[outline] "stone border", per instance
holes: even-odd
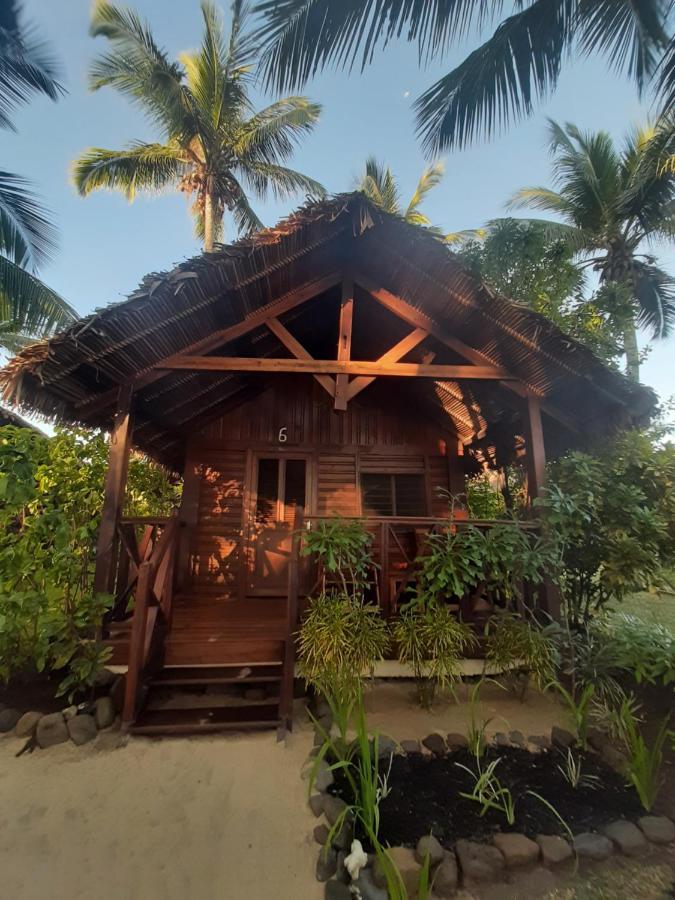
[[[636,822],[617,820],[602,828],[600,833],[587,832],[574,835],[572,842],[559,835],[537,835],[535,841],[517,832],[496,833],[489,844],[460,839],[451,850],[446,849],[431,835],[421,836],[414,850],[407,847],[387,848],[411,897],[415,895],[420,869],[427,855],[430,861],[434,896],[440,898],[453,897],[459,888],[502,880],[509,870],[529,866],[555,867],[574,859],[607,860],[614,852],[632,858],[640,857],[654,846],[663,846],[675,842],[675,823],[666,816],[645,815]],[[327,845],[330,829],[346,806],[343,800],[327,793],[334,780],[328,764],[323,760],[318,765],[315,787],[317,792],[308,799],[314,817],[326,819],[314,827],[314,839],[321,846],[316,863],[316,880],[325,883],[325,900],[351,900],[353,888],[358,888],[361,897],[370,900],[387,900],[386,882],[377,858],[371,854],[366,865],[359,873],[357,881],[352,882],[345,866],[353,835],[353,825],[347,820],[331,844]],[[386,758],[392,754],[439,756],[468,746],[465,735],[432,733],[422,740],[404,740],[398,743],[384,735],[379,738],[379,758]],[[525,737],[518,731],[495,735],[494,744],[498,747],[512,746],[541,753],[552,748],[567,749],[576,743],[576,738],[569,732],[554,726],[550,734]],[[605,748],[612,745],[608,738],[599,732],[589,735],[589,744],[610,765]],[[321,726],[328,731],[331,726],[330,715],[323,710]],[[316,753],[318,736],[310,760]]]
[[[17,737],[27,739],[27,744],[21,752],[38,747],[42,749],[71,741],[76,745],[80,746],[94,739],[99,731],[107,729],[114,725],[124,694],[125,676],[116,674],[104,669],[98,675],[94,687],[105,692],[93,701],[70,706],[58,712],[45,714],[32,710],[21,713],[18,709],[0,706],[0,734],[12,733]]]

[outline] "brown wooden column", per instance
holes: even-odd
[[[341,362],[349,361],[351,356],[354,284],[352,278],[344,278],[342,285],[342,294],[340,310],[337,356],[337,360]],[[349,378],[348,374],[337,374],[336,379],[334,409],[343,411],[347,409]]]
[[[525,432],[527,459],[528,485],[528,494],[531,502],[540,496],[546,481],[546,461],[540,399],[528,393],[525,423]],[[546,577],[538,590],[539,605],[553,620],[561,620],[561,599],[559,590],[550,578]]]
[[[117,526],[122,509],[126,485],[132,430],[132,416],[131,405],[133,394],[133,387],[130,383],[120,386],[118,395],[117,410],[110,436],[108,469],[106,474],[104,499],[101,522],[97,544],[94,592],[110,592],[113,587],[114,573],[113,569],[115,538]]]
[[[528,482],[528,494],[531,501],[540,496],[546,480],[545,466],[546,461],[540,399],[528,393],[525,421],[525,429],[526,451]]]

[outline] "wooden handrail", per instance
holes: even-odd
[[[136,585],[134,610],[131,630],[122,722],[122,727],[126,729],[135,719],[143,674],[147,668],[150,660],[155,630],[159,624],[170,626],[172,608],[174,567],[178,544],[179,526],[178,516],[176,511],[168,520],[159,540],[154,544],[148,558],[140,563]]]

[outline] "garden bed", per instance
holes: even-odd
[[[623,818],[635,820],[644,814],[635,791],[625,786],[625,780],[593,754],[583,754],[582,772],[599,780],[591,786],[572,787],[557,766],[564,766],[566,756],[558,750],[536,753],[515,747],[491,747],[487,749],[481,764],[485,768],[492,760],[500,758],[495,773],[503,786],[509,788],[515,800],[515,822],[510,826],[501,812],[490,810],[483,817],[478,803],[460,796],[460,792],[471,793],[473,780],[460,764],[476,772],[476,759],[464,748],[439,757],[414,753],[394,756],[388,779],[389,794],[380,801],[380,839],[385,845],[414,847],[421,835],[432,833],[448,849],[460,838],[487,842],[495,832],[516,831],[533,838],[538,834],[566,834],[560,821],[541,801],[526,792],[534,791],[551,803],[573,833],[598,830],[612,821]],[[346,781],[338,777],[330,790],[350,803],[351,799]],[[381,772],[387,772],[388,760],[381,760]]]

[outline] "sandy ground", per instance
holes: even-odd
[[[312,733],[303,716],[285,744],[277,744],[273,733],[156,740],[134,738],[119,748],[117,732],[102,733],[95,742],[80,749],[68,744],[14,758],[24,742],[10,736],[0,739],[0,898],[10,900],[174,900],[320,900],[324,890],[314,879],[316,848],[311,835],[316,822],[306,805],[307,789],[299,774],[312,743]],[[398,739],[423,737],[431,731],[466,731],[467,705],[442,702],[430,713],[413,706],[410,684],[381,684],[367,694],[369,726]],[[560,709],[550,700],[533,693],[524,705],[495,687],[485,688],[485,716],[502,715],[509,721],[494,720],[491,730],[520,729],[525,735],[544,732],[562,718]]]
[[[11,900],[202,900],[256,900],[266,898],[318,900],[324,895],[313,874],[312,829],[316,823],[306,805],[306,785],[300,778],[301,767],[311,745],[311,732],[302,730],[291,735],[286,744],[277,744],[273,733],[156,740],[133,738],[122,748],[110,750],[115,734],[100,735],[96,743],[82,748],[63,745],[16,759],[13,755],[24,742],[9,737],[0,741],[0,898]]]

